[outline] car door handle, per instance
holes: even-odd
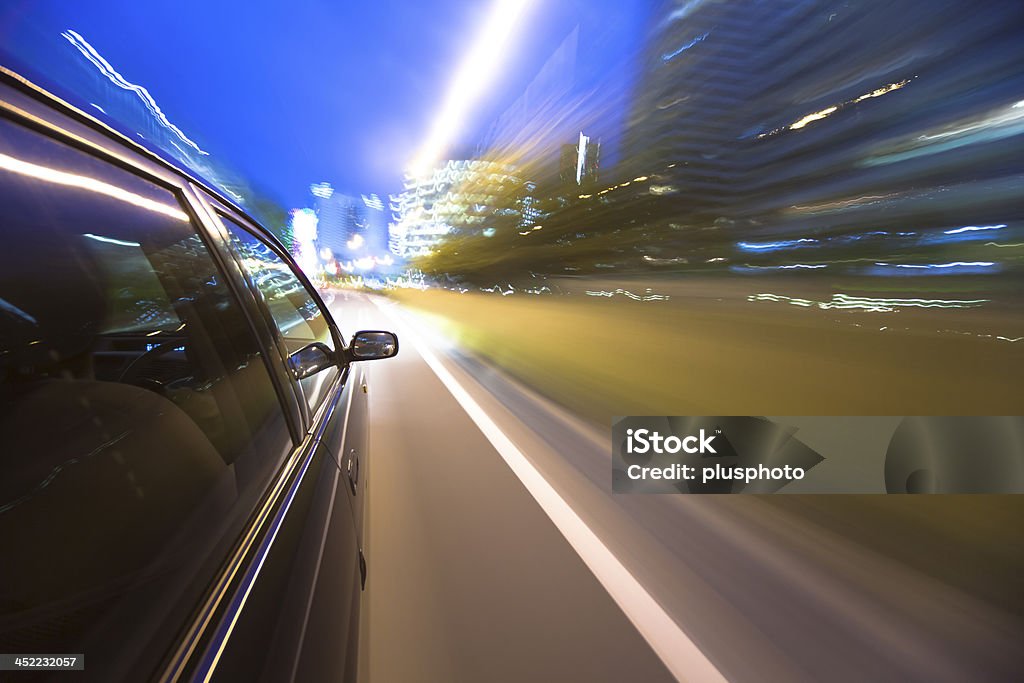
[[[355,449],[351,449],[347,461],[347,465],[346,467],[348,480],[353,494],[356,494],[359,474],[359,461]]]

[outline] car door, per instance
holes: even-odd
[[[292,390],[302,404],[307,433],[314,447],[309,479],[318,482],[296,502],[296,509],[268,561],[279,566],[254,588],[253,596],[217,668],[219,680],[352,680],[356,672],[359,593],[366,573],[360,547],[360,531],[354,513],[363,502],[354,500],[353,489],[359,481],[343,444],[348,443],[350,453],[365,436],[364,401],[358,364],[326,369],[302,380],[292,378]],[[311,343],[325,344],[334,352],[343,351],[340,335],[323,300],[281,248],[243,218],[206,198],[223,231],[231,250],[257,300],[264,321],[274,332],[282,362]],[[253,657],[254,647],[267,656]]]

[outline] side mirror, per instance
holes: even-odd
[[[399,346],[397,337],[393,332],[365,330],[356,333],[353,337],[348,350],[348,356],[351,361],[381,359],[393,357],[397,354]]]
[[[302,380],[335,365],[334,355],[331,349],[321,342],[313,342],[290,355],[289,362],[292,371],[296,379]]]

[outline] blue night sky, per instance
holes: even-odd
[[[453,71],[491,3],[466,0],[351,2],[312,0],[297,2],[144,2],[125,0],[91,3],[50,0],[13,0],[0,9],[0,42],[34,72],[48,76],[49,50],[64,49],[59,33],[71,28],[87,40],[126,80],[146,87],[169,119],[202,147],[287,208],[307,205],[309,183],[327,180],[344,193],[384,193],[400,190],[402,171],[428,129]],[[599,52],[610,66],[622,61],[633,47],[641,18],[637,5],[606,0],[538,0],[531,9],[516,49],[461,144],[471,146],[476,134],[520,94],[549,54],[578,22],[593,29],[607,47]]]

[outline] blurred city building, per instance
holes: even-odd
[[[734,238],[741,252],[764,252],[781,237],[812,240],[828,235],[873,233],[877,243],[900,234],[894,227],[943,230],[973,223],[1003,223],[1019,210],[998,182],[976,183],[983,178],[1008,177],[1022,170],[1021,157],[1002,142],[1020,121],[1021,7],[1008,12],[975,12],[966,4],[924,2],[810,3],[794,0],[767,4],[751,0],[728,2],[683,2],[667,0],[652,13],[626,135],[620,180],[644,176],[648,183],[629,192],[646,196],[645,210],[680,223],[717,226]],[[789,245],[805,250],[815,242],[803,241]]]
[[[388,217],[383,200],[376,194],[362,194],[361,199],[363,204],[362,219],[362,229],[368,252],[377,255],[383,255],[388,253],[389,247]]]
[[[381,266],[391,265],[392,260],[388,253],[388,222],[383,202],[377,194],[362,194],[358,197],[339,193],[329,183],[321,182],[310,186],[317,223],[316,251],[320,262],[325,270],[334,276],[346,272],[369,271]]]
[[[329,183],[323,182],[310,186],[313,201],[313,205],[318,221],[318,234],[317,245],[320,251],[329,250],[333,254],[340,256],[345,254],[347,244],[353,237],[361,232],[363,203],[359,198],[336,192]],[[325,260],[332,258],[324,255]]]
[[[1024,174],[1022,86],[1024,4],[1000,5],[999,11],[976,12],[968,3],[915,0],[864,3],[736,0],[729,2],[659,0],[644,17],[630,78],[610,69],[602,81],[580,75],[595,53],[594,27],[576,29],[538,73],[535,91],[548,94],[515,102],[492,128],[484,158],[515,160],[521,175],[536,183],[534,196],[544,229],[522,230],[508,243],[446,251],[437,268],[446,272],[663,272],[675,269],[729,269],[742,272],[838,272],[871,276],[982,275],[1019,268],[1009,255],[1024,233],[1018,183]],[[616,126],[619,110],[625,109],[625,129]]]
[[[541,201],[537,194],[537,184],[532,181],[526,181],[523,186],[524,190],[520,202],[520,227],[531,227],[541,220],[545,214],[541,206]]]
[[[317,252],[316,242],[318,234],[318,222],[316,214],[311,208],[294,209],[290,215],[290,231],[293,236],[292,252],[300,268],[311,278],[316,277],[322,269]]]
[[[481,160],[449,160],[443,165],[424,175],[406,177],[404,191],[390,197],[394,220],[390,227],[390,244],[392,252],[405,259],[428,254],[444,238],[450,236],[482,236],[487,237],[520,227],[525,207],[532,212],[537,210],[524,182],[511,165]]]

